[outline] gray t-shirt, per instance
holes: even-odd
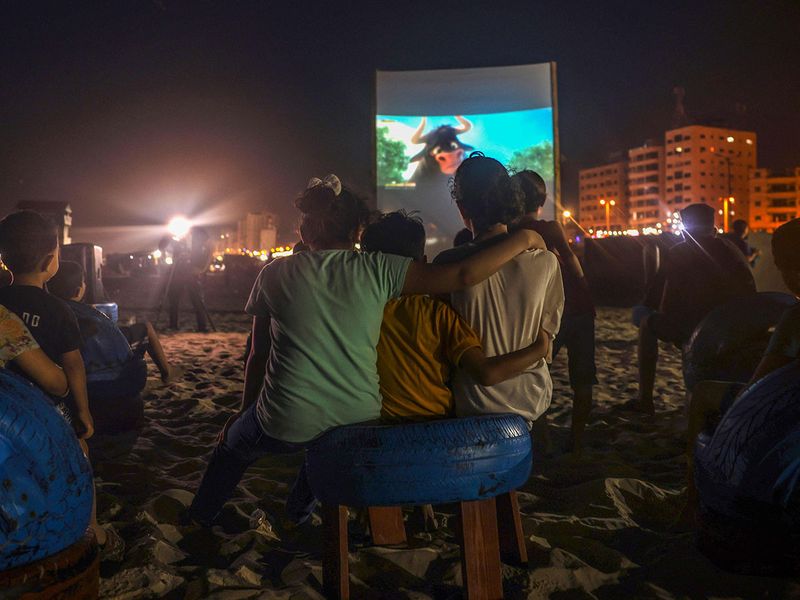
[[[564,304],[564,294],[559,264],[554,254],[545,250],[534,250],[521,253],[486,280],[470,288],[451,294],[450,298],[452,306],[478,333],[487,356],[494,356],[518,350],[534,342],[541,327],[554,336],[558,332]],[[479,385],[462,369],[457,370],[453,383],[456,412],[458,416],[513,412],[522,415],[530,424],[550,406],[552,394],[552,380],[545,360],[540,360],[518,375],[493,386],[488,387]],[[448,263],[461,260],[502,239],[506,236],[497,236],[483,242],[467,244],[442,253],[434,259],[436,263]]]

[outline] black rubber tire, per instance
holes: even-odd
[[[695,477],[699,500],[701,528],[698,539],[699,547],[709,558],[731,570],[767,574],[796,570],[800,563],[800,441],[800,361],[795,361],[759,381],[743,393],[723,416],[711,439],[697,445],[695,456]],[[756,544],[756,538],[765,542]]]
[[[531,467],[531,441],[525,420],[518,415],[488,415],[484,416],[387,426],[368,426],[356,425],[336,428],[325,434],[307,450],[307,464],[309,481],[315,494],[322,502],[352,506],[392,506],[412,504],[441,503],[489,498],[517,488],[527,480]]]
[[[690,338],[684,346],[683,363],[684,380],[688,391],[704,380],[718,380],[744,383],[748,382],[766,348],[770,335],[770,329],[776,325],[785,311],[796,303],[797,299],[787,293],[763,292],[736,299],[712,310],[695,329]]]

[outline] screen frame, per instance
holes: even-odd
[[[548,66],[550,78],[550,106],[552,110],[553,146],[553,188],[552,192],[553,202],[553,215],[541,215],[547,219],[558,220],[563,210],[563,205],[561,199],[561,178],[559,120],[557,84],[557,64],[555,60],[542,63],[532,63],[463,69],[392,70],[388,69],[376,69],[373,74],[371,124],[371,165],[370,165],[372,200],[375,209],[378,209],[377,144],[378,89],[380,73],[435,73],[439,72],[446,75],[447,71],[473,71],[510,68]]]

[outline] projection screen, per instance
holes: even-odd
[[[529,168],[540,174],[547,183],[548,199],[541,212],[541,218],[554,219],[556,206],[560,206],[555,62],[531,65],[449,70],[403,71],[378,71],[376,76],[375,153],[376,188],[378,208],[383,211],[402,209],[418,212],[427,227],[429,256],[452,245],[452,239],[464,225],[450,193],[452,176],[463,159],[476,150],[497,159],[513,172]]]

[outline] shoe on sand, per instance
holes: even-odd
[[[113,525],[106,525],[104,528],[106,535],[106,542],[99,547],[100,558],[101,562],[119,562],[123,559],[125,551],[125,543]]]

